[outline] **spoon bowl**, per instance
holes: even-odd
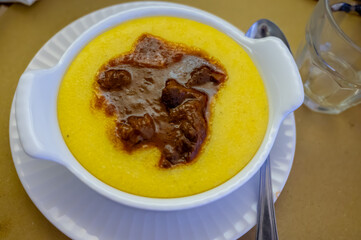
[[[261,19],[257,21],[248,29],[248,30],[245,35],[250,38],[252,38],[257,39],[271,36],[276,37],[282,40],[282,41],[287,47],[291,52],[291,50],[288,41],[284,34],[281,30],[276,24],[271,21],[267,19]]]

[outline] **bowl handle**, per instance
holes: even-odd
[[[61,146],[65,145],[65,144],[61,135],[57,119],[57,93],[60,80],[57,67],[41,70],[33,70],[25,72],[21,77],[16,92],[15,108],[16,116],[16,120],[21,143],[26,153],[33,157],[53,161],[65,165],[65,164],[61,159]]]
[[[272,102],[274,103],[272,107],[276,108],[273,112],[277,114],[276,119],[280,122],[291,112],[295,110],[303,103],[304,95],[303,86],[299,71],[292,55],[287,47],[280,39],[273,37],[267,37],[260,39],[250,39],[252,47],[251,48],[252,55],[263,78],[267,87],[268,91],[267,93]]]

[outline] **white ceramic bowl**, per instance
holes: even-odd
[[[136,8],[113,15],[91,27],[73,42],[56,66],[49,69],[28,71],[21,76],[17,89],[16,100],[16,116],[20,139],[26,153],[36,158],[54,161],[63,165],[87,185],[99,193],[117,202],[134,207],[152,210],[179,210],[202,205],[223,197],[242,185],[256,173],[265,160],[272,147],[280,124],[285,117],[301,105],[303,101],[303,88],[297,67],[287,47],[278,39],[272,37],[261,39],[250,39],[246,37],[237,28],[225,21],[209,13],[193,8],[181,5],[171,6],[164,4],[164,6],[142,7]],[[231,179],[219,186],[205,192],[186,197],[164,199],[143,197],[123,192],[102,182],[88,172],[73,156],[65,143],[60,130],[57,117],[57,97],[60,84],[65,73],[73,59],[86,44],[100,34],[125,21],[148,16],[158,16],[160,15],[181,17],[197,21],[213,27],[230,36],[246,50],[256,65],[262,77],[267,91],[269,106],[269,123],[264,139],[259,149],[247,166]]]

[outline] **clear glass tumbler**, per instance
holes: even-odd
[[[306,37],[304,42],[299,49],[296,55],[296,61],[304,84],[305,96],[304,104],[315,111],[332,114],[337,114],[352,106],[361,102],[361,15],[356,11],[352,11],[357,6],[355,1],[351,1],[319,0],[306,28]]]

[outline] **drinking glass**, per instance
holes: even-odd
[[[361,16],[360,9],[361,5],[354,1],[340,0],[342,1],[328,0],[320,0],[317,4],[306,28],[306,38],[296,54],[296,61],[304,84],[305,96],[304,104],[315,111],[332,114],[337,114],[361,102]]]

